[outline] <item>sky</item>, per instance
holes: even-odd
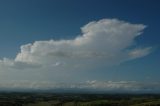
[[[159,67],[160,59],[160,39],[159,22],[160,16],[158,11],[160,10],[160,1],[156,0],[120,0],[122,1],[113,0],[53,0],[0,0],[0,89],[50,89],[61,88],[84,89],[90,89],[108,91],[112,90],[117,91],[136,91],[159,92],[160,84],[160,77],[159,79],[160,71]]]

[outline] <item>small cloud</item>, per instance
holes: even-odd
[[[130,59],[134,59],[138,58],[143,57],[151,53],[152,49],[152,47],[146,47],[148,48],[143,48],[135,49],[129,52],[129,55]]]

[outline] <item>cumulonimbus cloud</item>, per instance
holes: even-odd
[[[11,70],[23,70],[21,69],[28,70],[37,71],[45,76],[44,71],[48,70],[51,71],[63,71],[76,70],[80,71],[81,70],[85,71],[102,68],[100,67],[107,67],[107,66],[119,64],[123,62],[139,58],[148,55],[151,51],[152,47],[142,47],[136,44],[135,38],[141,35],[146,26],[142,24],[134,24],[116,19],[104,19],[97,21],[93,21],[87,24],[81,28],[82,34],[78,36],[74,39],[66,40],[56,40],[40,41],[36,41],[33,43],[22,45],[20,51],[15,58],[16,59],[11,59],[5,58],[2,60],[0,60],[0,68],[4,74]],[[52,73],[54,78],[55,73]],[[46,71],[47,75],[50,73]],[[14,74],[11,79],[17,79],[13,78]],[[39,77],[34,77],[37,78]]]
[[[56,40],[42,41],[37,41],[32,44],[28,44],[24,45],[21,46],[21,50],[18,54],[15,59],[15,62],[22,62],[32,64],[37,64],[57,66],[61,65],[66,66],[73,64],[79,66],[87,64],[85,63],[97,64],[106,63],[103,65],[107,65],[109,64],[113,65],[127,60],[138,58],[145,56],[150,53],[151,47],[142,48],[136,49],[137,48],[129,49],[127,48],[132,47],[135,42],[135,38],[141,34],[143,30],[146,26],[141,24],[133,24],[115,19],[103,19],[99,21],[94,21],[89,23],[81,28],[82,32],[81,36],[78,36],[77,38],[69,40],[62,40],[54,41]]]

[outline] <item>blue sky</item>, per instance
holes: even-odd
[[[87,23],[94,20],[98,20],[104,18],[116,18],[128,21],[134,23],[142,23],[149,26],[145,31],[145,37],[140,38],[138,39],[139,43],[146,45],[153,44],[157,46],[159,42],[158,33],[159,35],[158,26],[160,17],[158,13],[159,8],[159,1],[156,0],[152,1],[147,1],[143,0],[139,1],[125,0],[120,1],[112,0],[100,0],[102,1],[92,0],[81,1],[73,0],[66,1],[58,0],[46,0],[48,1],[40,0],[14,0],[16,1],[8,0],[1,0],[0,7],[0,24],[1,22],[0,29],[0,39],[2,52],[0,53],[1,57],[7,56],[15,57],[15,54],[19,51],[19,46],[26,43],[33,42],[36,40],[47,40],[52,38],[59,39],[68,38],[66,39],[72,38],[81,33],[79,28]]]
[[[119,1],[115,0],[68,0],[13,0],[0,0],[0,50],[1,48],[0,57],[1,63],[0,67],[2,77],[1,79],[3,83],[11,80],[16,82],[21,81],[21,82],[32,79],[37,81],[72,82],[73,78],[77,83],[82,82],[90,80],[107,81],[134,81],[143,83],[144,82],[156,82],[156,83],[160,81],[159,74],[160,76],[159,62],[160,64],[160,38],[159,23],[160,15],[157,13],[160,9],[160,2],[157,0],[123,0]],[[83,28],[86,30],[91,29],[90,27],[84,28],[88,23],[95,21],[94,25],[98,27],[101,26],[101,22],[98,22],[103,19],[111,19],[109,20],[104,20],[109,22],[113,19],[117,19],[113,23],[118,24],[121,20],[125,21],[120,24],[130,23],[132,27],[132,25],[137,24],[141,24],[146,27],[145,29],[141,28],[137,29],[137,33],[142,31],[143,33],[139,36],[132,39],[135,43],[125,47],[139,49],[137,50],[142,51],[148,54],[142,54],[137,58],[129,60],[127,57],[121,59],[113,58],[117,61],[121,60],[124,62],[118,62],[118,64],[114,61],[110,63],[104,59],[98,59],[96,64],[95,60],[90,60],[86,59],[81,61],[72,59],[64,59],[58,57],[61,55],[65,56],[69,54],[63,54],[61,49],[65,50],[66,49],[65,53],[73,50],[74,57],[75,56],[74,52],[84,50],[86,53],[95,51],[93,49],[100,50],[91,46],[97,43],[99,45],[99,40],[93,42],[95,43],[88,44],[89,50],[86,52],[87,49],[83,47],[72,48],[66,41],[73,42],[69,40],[73,40],[81,36],[87,35],[87,32],[84,33],[80,28]],[[26,60],[23,53],[24,48],[24,51],[32,48],[36,48],[37,51],[44,51],[40,48],[32,47],[34,45],[38,45],[43,48],[47,47],[53,49],[59,50],[61,52],[56,52],[61,54],[56,54],[55,55],[55,51],[50,51],[48,48],[43,50],[49,51],[50,55],[55,56],[55,61],[50,60],[47,58],[43,58],[39,59],[38,57],[35,58],[34,55],[29,55]],[[53,65],[57,66],[63,64],[66,62],[72,63],[83,64],[80,62],[91,62],[82,68],[78,69],[78,71],[72,71],[76,69],[71,66],[67,65],[63,67],[64,69],[47,66],[43,66],[42,68],[38,69],[35,68],[34,58],[39,60],[38,61],[44,60],[41,65],[53,63]],[[55,42],[50,39],[58,41],[64,40],[64,42],[60,42],[59,46],[55,46]],[[39,79],[37,75],[31,75],[33,72],[37,73],[37,70],[41,70],[39,73]],[[89,67],[95,64],[99,65],[95,65],[94,69]],[[63,43],[69,45],[63,48]],[[123,49],[120,54],[114,54],[119,55],[126,52],[123,52]],[[103,53],[109,51],[106,51],[111,49],[106,49]],[[104,41],[104,44],[108,44],[107,41]],[[22,45],[28,45],[23,48]],[[69,72],[64,70],[72,70]],[[24,70],[21,73],[20,69]],[[38,41],[43,41],[41,42],[35,43]],[[49,42],[53,43],[51,46]],[[84,54],[80,52],[81,56]],[[33,60],[29,59],[33,57]],[[14,66],[10,66],[11,63]],[[33,78],[37,76],[37,79]],[[60,61],[65,61],[64,63]],[[41,71],[46,70],[48,71]],[[125,36],[125,30],[124,33]]]

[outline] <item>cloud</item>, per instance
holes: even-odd
[[[17,62],[14,60],[6,58],[3,58],[3,60],[0,60],[0,67],[6,67],[15,69],[19,69],[32,68],[40,67],[40,65],[36,64],[32,64],[28,63],[20,62],[17,61]]]
[[[99,81],[93,80],[95,81],[88,81],[87,83],[87,87],[94,89],[98,89],[99,91],[99,89],[104,91],[107,90],[107,91],[110,90],[127,91],[146,91],[153,92],[155,90],[159,90],[160,86],[160,83],[158,82],[145,82],[129,81]]]
[[[60,83],[44,81],[35,81],[31,82],[26,80],[19,81],[17,82],[16,80],[12,80],[12,81],[0,83],[0,90],[8,89],[9,90],[13,90],[17,89],[26,90],[61,90],[61,89],[66,90],[75,90],[80,91],[78,90],[84,91],[82,90],[98,91],[111,92],[109,91],[120,92],[149,92],[155,92],[159,91],[160,87],[160,83],[158,82],[151,83],[147,82],[148,83],[143,82],[129,81],[99,81],[95,80],[83,82],[73,83]]]
[[[141,24],[131,24],[127,22],[118,20],[116,19],[103,19],[99,21],[94,21],[89,23],[81,28],[82,32],[81,36],[78,36],[77,38],[69,40],[61,40],[57,41],[53,40],[45,41],[36,41],[32,44],[28,44],[24,45],[21,46],[21,50],[18,54],[15,59],[15,62],[22,62],[32,64],[37,64],[58,66],[62,65],[63,66],[67,66],[72,64],[82,66],[86,64],[86,63],[95,64],[100,64],[104,61],[106,66],[111,64],[112,65],[128,60],[142,57],[147,55],[150,53],[151,47],[135,49],[131,50],[127,50],[130,46],[134,45],[135,39],[135,38],[141,34],[143,30],[146,26]]]
[[[151,53],[152,47],[142,47],[138,45],[135,45],[135,38],[141,35],[146,26],[142,24],[134,24],[116,19],[104,19],[97,21],[93,21],[87,24],[81,28],[81,34],[74,39],[66,40],[56,40],[40,41],[36,41],[33,43],[26,44],[21,46],[20,51],[14,59],[5,58],[0,61],[0,68],[1,72],[0,79],[3,80],[16,80],[14,79],[24,80],[28,78],[32,80],[42,80],[46,79],[53,80],[61,79],[65,81],[64,78],[67,77],[71,77],[73,71],[84,71],[97,70],[101,69],[102,70],[109,66],[113,66],[121,63],[127,61],[143,57]],[[3,77],[6,75],[8,77]]]
[[[148,48],[139,49],[135,49],[129,52],[130,59],[134,59],[145,56],[151,53],[152,49],[152,47],[146,47]]]

